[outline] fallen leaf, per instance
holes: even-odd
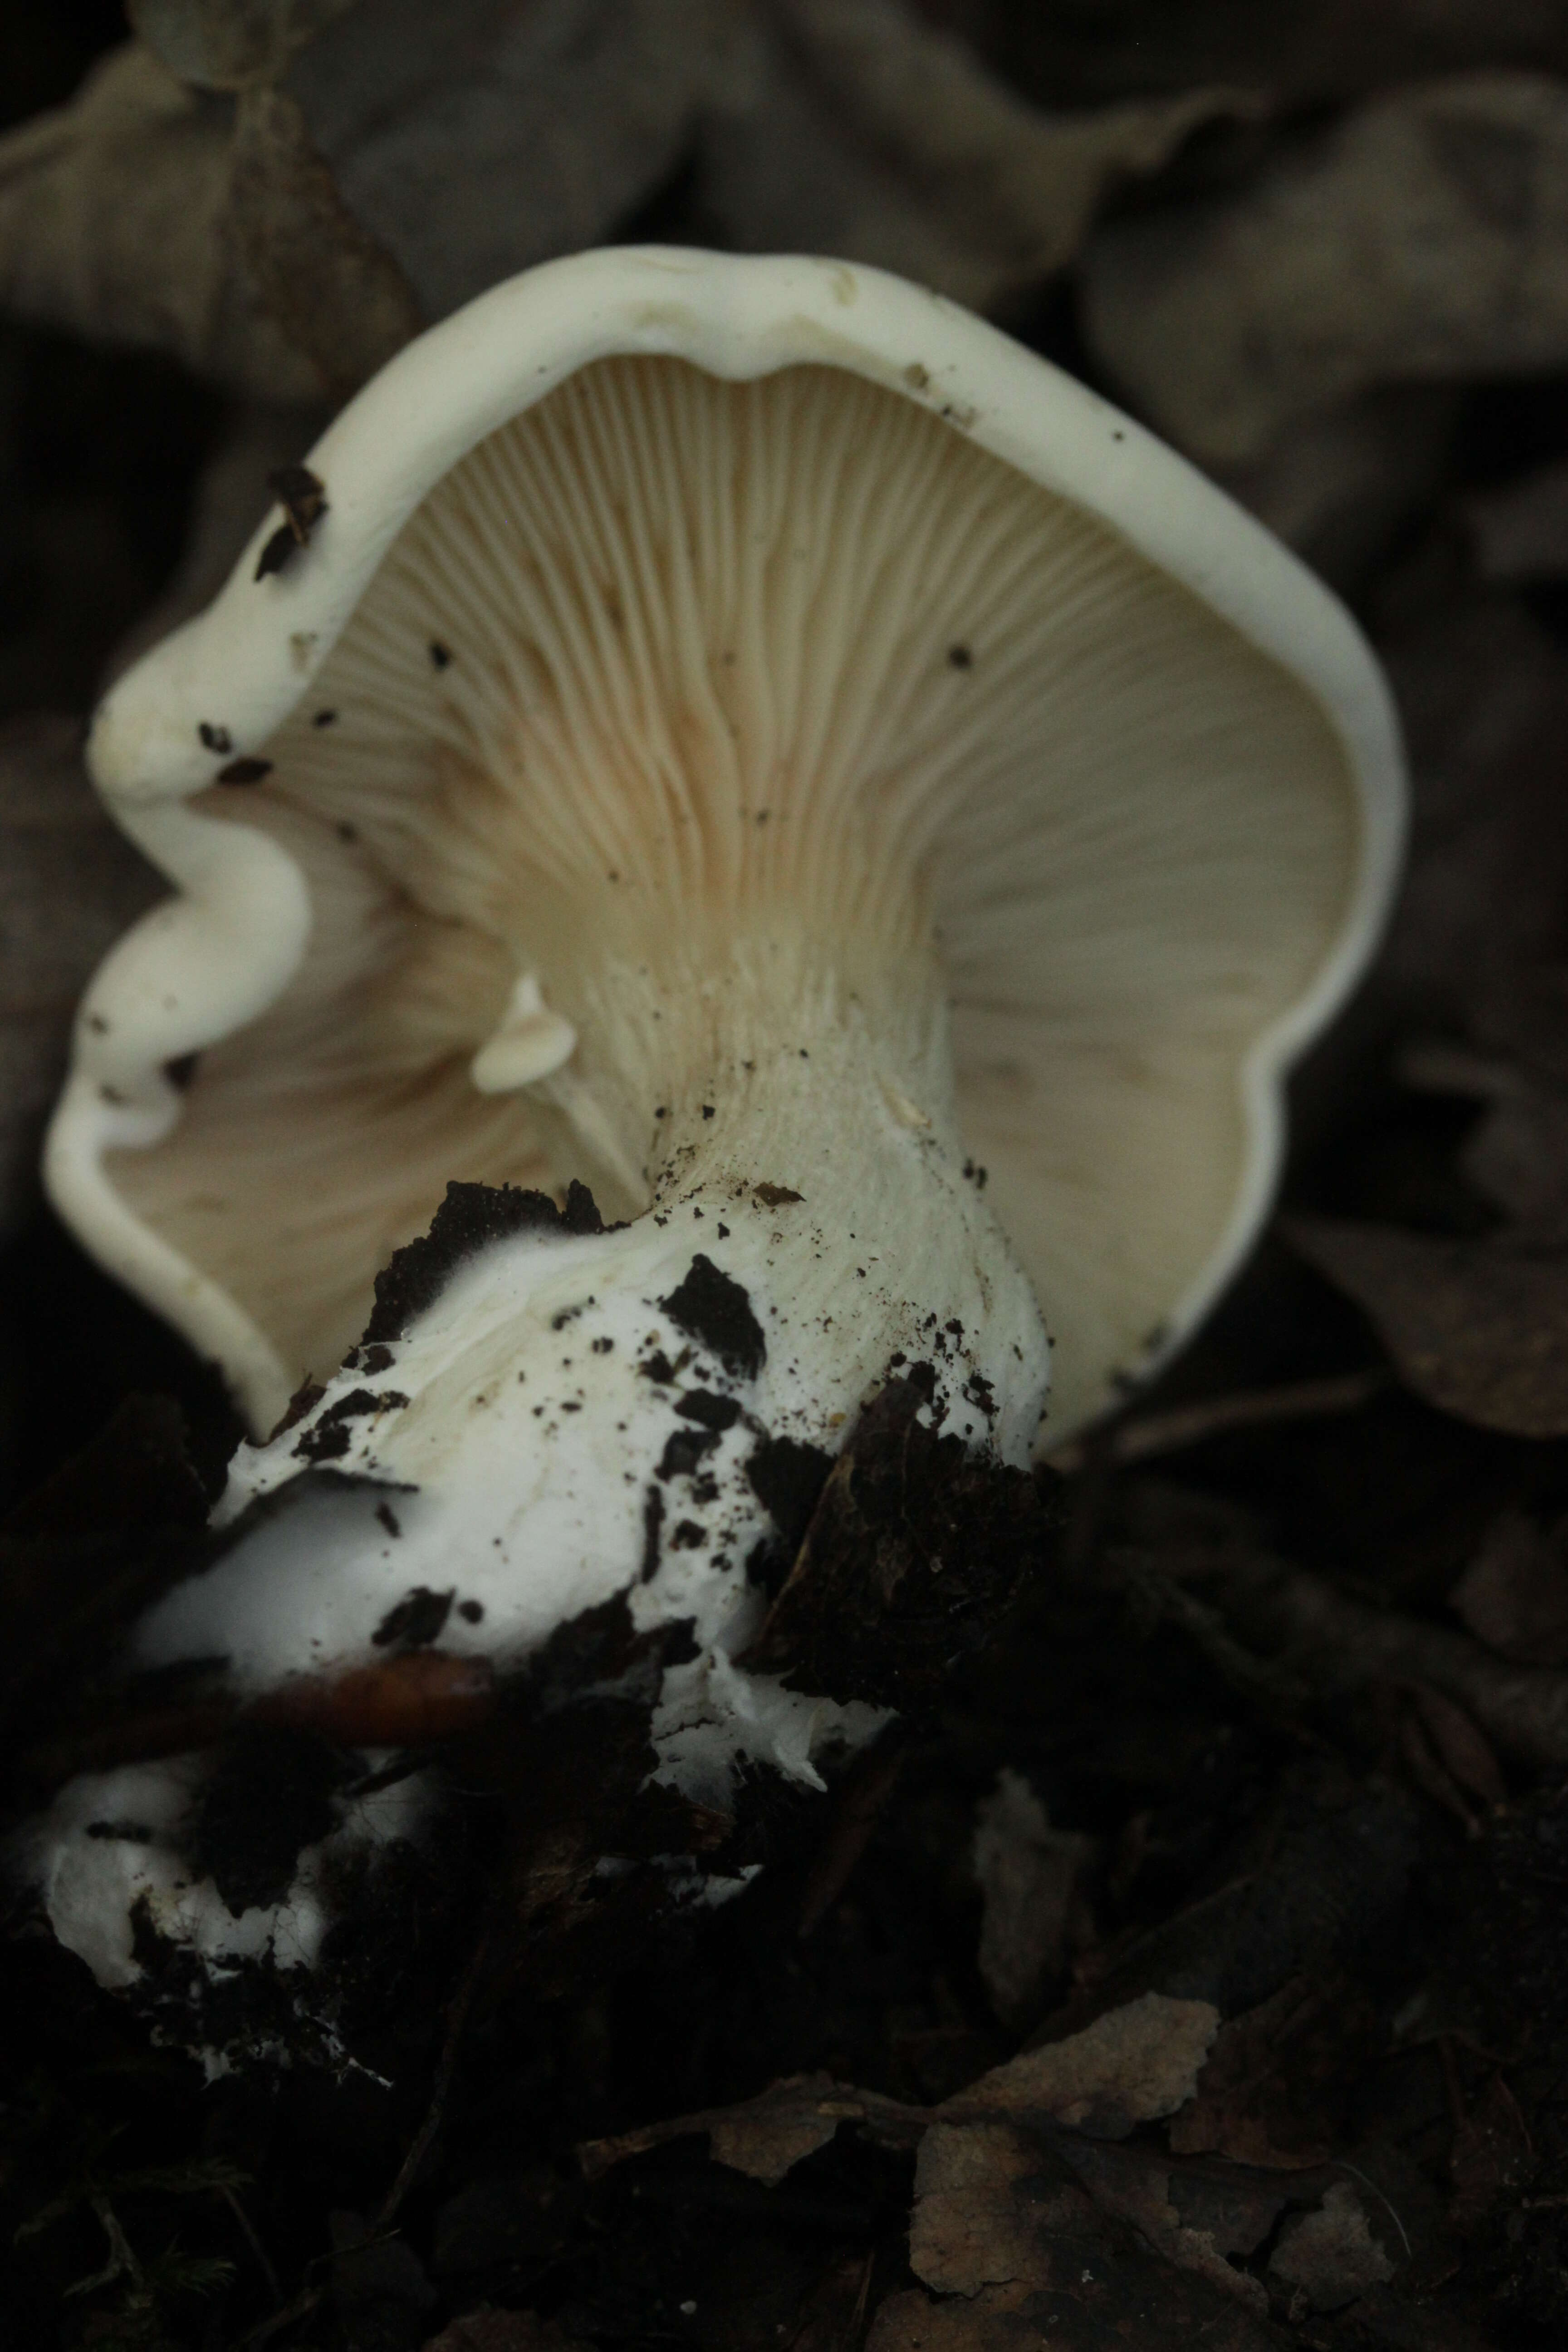
[[[1429,1741],[1415,1707],[1407,1704],[1397,1713],[1397,1741],[1399,1757],[1415,1787],[1458,1822],[1468,1837],[1478,1838],[1483,1833],[1481,1822]]]
[[[605,241],[684,166],[716,241],[744,249],[825,251],[888,267],[979,305],[1065,264],[1117,184],[1157,172],[1205,125],[1256,117],[1257,97],[1206,88],[1074,115],[1043,113],[992,76],[971,49],[894,0],[559,0],[549,8],[480,0],[382,0],[353,7],[333,0],[138,0],[145,40],[115,54],[70,105],[0,140],[0,296],[22,314],[100,336],[156,343],[229,386],[281,402],[352,389],[413,331],[535,261]]]
[[[552,255],[599,243],[676,169],[733,44],[737,22],[716,0],[565,0],[552,9],[498,6],[495,0],[383,0],[341,12],[327,0],[229,20],[191,0],[159,0],[154,26],[166,52],[195,76],[247,83],[239,117],[231,102],[193,89],[141,41],[110,53],[68,104],[0,137],[0,300],[16,314],[102,340],[153,344],[229,388],[273,403],[312,402],[360,380],[421,317],[438,318],[499,279]],[[255,79],[250,33],[287,19],[287,45],[311,26],[277,87]],[[237,43],[226,64],[212,46]]]
[[[1297,2290],[1307,2309],[1316,2312],[1336,2312],[1368,2290],[1394,2277],[1397,2266],[1369,2222],[1367,2206],[1355,2185],[1344,2179],[1328,2189],[1317,2211],[1287,2220],[1268,2263],[1269,2273],[1286,2287]]]
[[[1289,1654],[1297,1672],[1325,1695],[1361,1690],[1380,1683],[1406,1687],[1424,1682],[1457,1699],[1502,1753],[1552,1771],[1568,1763],[1568,1672],[1502,1663],[1478,1643],[1447,1627],[1350,1598],[1323,1578],[1263,1555],[1250,1562],[1217,1562],[1205,1585],[1239,1636],[1264,1655]],[[1392,1793],[1368,1794],[1355,1807],[1355,1841],[1336,1859],[1331,1848],[1302,1872],[1290,1908],[1300,1904],[1302,1930],[1297,1964],[1317,1966],[1341,1941],[1352,1951],[1361,1929],[1394,1932],[1414,1869],[1416,1829],[1407,1809]],[[1146,1940],[1157,1946],[1182,1927],[1178,1919]],[[1312,1923],[1333,1922],[1331,1939]],[[1184,1941],[1174,1934],[1175,1950],[1185,1958]],[[1289,1878],[1279,1892],[1293,1895]]]
[[[866,2352],[1171,2352],[1173,2346],[1201,2345],[1204,2352],[1275,2352],[1280,2338],[1232,2295],[1194,2274],[1181,2273],[1131,2247],[1063,2239],[1051,2246],[1050,2265],[1037,2284],[983,2288],[975,2296],[937,2300],[918,2290],[894,2294],[881,2305],[867,2340]]]
[[[571,2336],[553,2320],[545,2319],[531,2312],[506,2310],[484,2306],[450,2323],[440,2335],[426,2341],[422,2352],[576,2352],[580,2346],[586,2352],[584,2339]]]
[[[284,91],[261,87],[242,95],[237,110],[230,217],[247,270],[268,308],[291,342],[309,356],[329,394],[346,397],[418,331],[422,322],[418,303],[397,261],[357,221],[339,194],[331,173],[311,142],[299,102]]]
[[[1568,1232],[1568,1097],[1553,1076],[1531,1071],[1496,1055],[1440,1041],[1408,1047],[1399,1057],[1398,1072],[1403,1083],[1426,1092],[1449,1095],[1486,1105],[1485,1111],[1460,1148],[1457,1163],[1468,1184],[1502,1211],[1515,1226],[1531,1226],[1543,1242]],[[1496,1027],[1500,1007],[1495,988],[1475,1009]]]
[[[552,7],[501,5],[494,0],[380,0],[345,15],[295,58],[281,87],[299,104],[308,133],[353,216],[398,264],[426,317],[437,320],[496,282],[545,257],[612,240],[616,227],[664,185],[691,152],[700,118],[733,81],[751,13],[728,0],[558,0]]]
[[[1456,2129],[1449,2167],[1455,2192],[1449,2210],[1450,2224],[1460,2232],[1471,2231],[1484,2222],[1500,2202],[1528,2181],[1534,2168],[1534,2151],[1528,2125],[1503,2074],[1494,2073]]]
[[[1038,2140],[1011,2123],[933,2124],[919,2146],[910,2235],[910,2263],[915,2274],[938,2292],[973,2294],[985,2286],[1022,2281],[1041,2284],[1051,2270],[1053,2238],[1094,2235],[1093,2200],[1071,2181],[1042,2179],[1045,2162]]]
[[[169,352],[194,371],[251,396],[284,403],[316,401],[325,389],[316,368],[268,315],[241,264],[228,220],[233,166],[229,106],[189,90],[145,47],[132,42],[108,54],[68,104],[0,136],[0,304],[16,316],[98,340],[150,345]]]
[[[1468,529],[1479,575],[1485,581],[1515,583],[1561,578],[1568,573],[1568,461],[1558,460],[1496,488],[1468,493],[1458,501],[1458,510]]]
[[[1426,1682],[1417,1681],[1410,1686],[1410,1698],[1440,1763],[1460,1790],[1491,1808],[1507,1802],[1508,1788],[1493,1749],[1466,1708],[1448,1695]]]
[[[1345,100],[1383,85],[1480,66],[1512,65],[1568,71],[1568,37],[1559,0],[1313,0],[1313,5],[1265,7],[1221,0],[1112,0],[1090,5],[980,11],[1008,64],[1027,89],[1052,93],[1061,103],[1089,104],[1128,89],[1148,91],[1186,87],[1194,78],[1242,80],[1278,91],[1292,114]]]
[[[1212,2003],[1147,1992],[1066,2038],[1025,2052],[983,2076],[946,2106],[961,2105],[968,2113],[991,2110],[1027,2116],[1044,2115],[1063,2125],[1105,2138],[1122,2137],[1138,2124],[1169,2116],[1193,2095],[1201,2069],[1220,2027],[1220,2012]]]
[[[1377,2051],[1378,2020],[1365,1994],[1349,1979],[1317,1979],[1299,1975],[1264,2002],[1222,2025],[1199,2076],[1194,2095],[1171,2120],[1170,2146],[1178,2156],[1215,2153],[1256,2168],[1291,2170],[1323,2163],[1333,2151],[1342,2116],[1363,2071]]]
[[[1531,1011],[1542,994],[1543,966],[1561,958],[1562,911],[1568,885],[1568,797],[1562,790],[1562,746],[1568,730],[1568,667],[1555,641],[1510,597],[1461,587],[1429,593],[1414,584],[1403,604],[1389,590],[1376,617],[1376,644],[1395,694],[1409,749],[1414,787],[1412,842],[1404,888],[1375,969],[1375,984],[1409,1033],[1412,1013],[1426,1025],[1466,1030],[1482,1047],[1507,1039],[1507,1062],[1545,1068],[1542,1027],[1560,1039],[1567,1034],[1559,990],[1543,1023]]]
[[[1212,2167],[1184,2166],[1143,2144],[1095,2142],[1059,2129],[1042,2138],[1010,2123],[934,2124],[920,2146],[910,2238],[910,2265],[923,2282],[939,2292],[973,2295],[987,2287],[1019,2284],[1036,2287],[1050,2284],[1064,2242],[1093,2242],[1097,2214],[1131,2224],[1165,2261],[1199,2276],[1263,2316],[1268,2299],[1259,2282],[1226,2259],[1250,2255],[1266,2239],[1292,2194],[1293,2181]]]
[[[787,2339],[788,2352],[848,2352],[861,2341],[876,2259],[875,2251],[865,2255],[850,2254],[831,2263],[803,2302]]]
[[[582,2192],[577,2183],[563,2179],[553,2166],[540,2161],[519,2171],[479,2174],[445,2199],[436,2212],[431,2264],[436,2276],[457,2283],[455,2292],[462,2293],[461,2282],[479,2273],[542,2274],[571,2241],[580,2222]]]
[[[386,2234],[360,2214],[339,2210],[329,2216],[333,2253],[329,2276],[331,2300],[348,2342],[357,2347],[411,2343],[422,2331],[420,2324],[437,2300],[437,2294],[413,2248],[401,2236]]]
[[[1226,2258],[1250,2256],[1267,2238],[1289,2200],[1289,2183],[1279,2176],[1252,2176],[1181,2165],[1142,2144],[1117,2146],[1058,2141],[1058,2149],[1102,2210],[1131,2224],[1155,2251],[1179,2270],[1195,2274],[1263,2319],[1268,2315],[1268,2294],[1259,2279]]]
[[[579,2147],[579,2162],[590,2180],[631,2157],[683,2137],[705,2135],[714,2159],[771,2185],[830,2139],[846,2120],[864,2125],[889,2145],[910,2147],[930,2125],[987,2125],[993,2120],[1044,2118],[1110,2136],[1124,2135],[1138,2123],[1168,2115],[1191,2096],[1202,2062],[1218,2027],[1218,2013],[1211,2005],[1150,1994],[1097,2020],[1081,2032],[1012,2059],[936,2108],[919,2108],[837,2082],[824,2073],[784,2078],[750,2101],[668,2119]]]
[[[1210,468],[1226,490],[1335,586],[1355,587],[1413,519],[1433,505],[1449,462],[1463,394],[1447,384],[1378,384],[1301,418],[1265,451],[1247,461]]]
[[[993,1794],[977,1805],[973,1855],[984,1906],[976,1964],[999,2018],[1021,2026],[1037,2014],[1043,1994],[1066,1966],[1070,1928],[1083,1904],[1079,1889],[1095,1850],[1095,1842],[1080,1833],[1052,1831],[1043,1806],[1020,1774],[1004,1769]]]
[[[1102,228],[1081,259],[1085,329],[1097,357],[1157,426],[1206,465],[1238,466],[1258,461],[1301,420],[1380,383],[1547,371],[1568,364],[1568,281],[1562,266],[1568,225],[1568,89],[1543,75],[1475,72],[1402,89],[1289,145],[1241,191]]]
[[[1538,1438],[1568,1434],[1568,1255],[1531,1251],[1504,1235],[1474,1241],[1432,1237],[1391,1227],[1297,1217],[1283,1228],[1295,1248],[1368,1314],[1407,1386],[1442,1410],[1507,1435]]]
[[[1042,2322],[1034,2306],[1047,2298],[1028,2293],[984,2293],[973,2300],[939,2303],[917,2289],[893,2294],[879,2306],[866,2344],[866,2352],[1037,2352],[1042,2341]],[[1072,2336],[1058,2337],[1066,2352],[1075,2352]]]
[[[236,90],[275,75],[290,55],[354,4],[356,0],[127,0],[126,13],[135,33],[184,81],[216,90]]]
[[[1213,88],[1073,113],[1041,111],[988,71],[972,47],[895,0],[779,0],[758,15],[746,77],[705,123],[700,152],[705,202],[731,242],[745,249],[813,250],[889,268],[979,309],[1056,272],[1072,257],[1101,205],[1120,183],[1157,173],[1205,124],[1257,119],[1264,106],[1257,94]]]
[[[1561,1528],[1549,1536],[1523,1511],[1509,1508],[1491,1522],[1476,1556],[1450,1592],[1449,1603],[1469,1632],[1504,1657],[1521,1663],[1557,1667],[1568,1660],[1568,1567],[1563,1557]]]
[[[912,2145],[925,2126],[931,2113],[837,2083],[824,2073],[783,2079],[754,2098],[731,2106],[699,2112],[656,2123],[622,2135],[583,2144],[576,2151],[585,2178],[591,2180],[625,2160],[680,2137],[706,2135],[714,2159],[768,2185],[775,2185],[796,2164],[829,2142],[845,2121],[868,2123],[895,2145]]]

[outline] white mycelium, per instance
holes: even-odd
[[[258,583],[249,556],[213,611],[122,680],[94,727],[94,768],[117,811],[185,892],[123,944],[89,992],[49,1162],[54,1194],[93,1248],[222,1361],[263,1431],[307,1371],[328,1383],[307,1416],[238,1457],[220,1514],[230,1547],[135,1630],[132,1670],[217,1654],[241,1699],[384,1656],[387,1617],[414,1591],[446,1597],[439,1648],[514,1667],[581,1612],[626,1594],[635,1627],[687,1623],[689,1655],[665,1669],[652,1723],[661,1779],[721,1808],[742,1757],[816,1785],[819,1758],[866,1738],[877,1711],[785,1689],[737,1665],[765,1607],[746,1563],[773,1533],[758,1450],[785,1441],[831,1453],[891,1367],[931,1364],[933,1419],[1007,1465],[1027,1462],[1052,1370],[1052,1434],[1080,1423],[1189,1328],[1256,1228],[1278,1153],[1279,1069],[1344,992],[1376,931],[1398,838],[1398,760],[1381,686],[1348,621],[1293,562],[1137,428],[976,322],[876,274],[822,264],[626,253],[552,266],[483,299],[396,361],[321,445],[328,515],[292,567]],[[575,1177],[621,1231],[521,1231],[478,1249],[395,1336],[358,1350],[377,1267],[428,1223],[448,1181],[558,1188]],[[57,1931],[89,1957],[120,1945],[128,1868],[101,1837],[97,1898],[79,1790],[62,1796],[41,1849]],[[308,1945],[297,1887],[261,1924],[279,1951]],[[177,1097],[162,1066],[197,1049],[194,1084]],[[266,772],[237,791],[218,775],[236,753]],[[227,1929],[172,1929],[212,1957]],[[689,1311],[705,1284],[731,1321]]]

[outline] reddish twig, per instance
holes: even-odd
[[[1089,1466],[1098,1448],[1110,1465],[1119,1467],[1152,1457],[1185,1449],[1234,1432],[1354,1411],[1392,1384],[1392,1375],[1382,1368],[1373,1368],[1354,1373],[1224,1395],[1125,1419],[1105,1432],[1069,1441],[1045,1457],[1050,1466],[1064,1473],[1077,1473]]]

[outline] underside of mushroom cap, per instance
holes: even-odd
[[[1387,898],[1399,834],[1399,758],[1381,683],[1351,624],[1322,589],[1184,465],[1089,394],[977,321],[877,273],[826,264],[619,252],[533,271],[423,338],[348,410],[312,457],[328,512],[289,563],[257,581],[258,543],[214,608],[121,681],[94,728],[92,763],[106,797],[185,893],[111,957],[89,994],[49,1163],[55,1196],[89,1245],[229,1370],[262,1427],[302,1373],[330,1370],[363,1326],[374,1275],[458,1179],[554,1185],[586,1173],[616,1214],[640,1211],[666,1098],[714,1063],[731,996],[819,988],[887,1042],[888,1081],[912,1119],[956,1118],[1056,1341],[1051,1439],[1096,1412],[1191,1328],[1255,1231],[1277,1165],[1282,1067],[1351,984]],[[955,1101],[918,1100],[934,1023],[947,1020]],[[183,1097],[162,1073],[193,1052],[201,1058]]]

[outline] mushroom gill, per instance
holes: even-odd
[[[439,478],[398,532],[306,695],[258,749],[269,771],[245,791],[216,782],[192,805],[212,822],[265,829],[300,866],[311,900],[309,950],[271,1007],[203,1054],[176,1126],[150,1150],[112,1153],[111,1181],[134,1216],[233,1297],[270,1342],[278,1369],[248,1398],[261,1427],[305,1372],[328,1373],[363,1327],[375,1269],[428,1222],[449,1179],[593,1186],[606,1213],[626,1217],[728,1170],[788,1185],[814,1119],[826,1136],[815,1170],[880,1105],[910,1127],[928,1124],[990,1173],[989,1200],[1044,1303],[1055,1343],[1052,1435],[1093,1412],[1207,1280],[1238,1218],[1260,1053],[1320,971],[1346,918],[1364,846],[1355,776],[1318,697],[1109,523],[968,438],[961,421],[837,365],[796,364],[733,383],[674,356],[597,358],[482,440]]]

